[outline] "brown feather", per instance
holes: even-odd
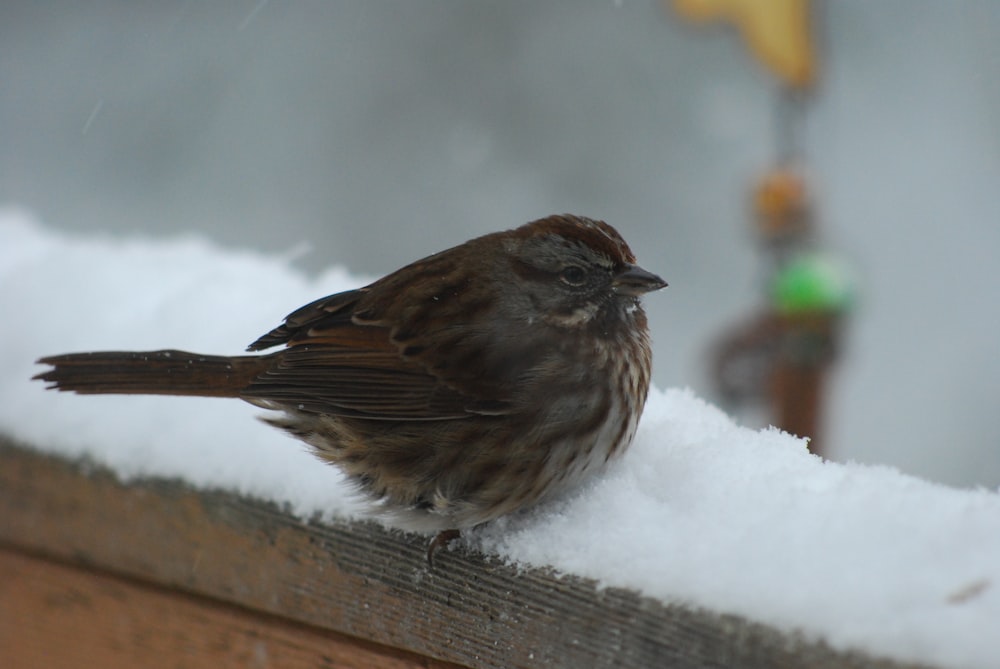
[[[162,350],[146,352],[101,352],[69,354],[46,357],[37,361],[41,364],[53,365],[53,369],[32,378],[50,383],[50,388],[84,394],[154,394],[214,397],[238,397],[251,381],[269,365],[271,356],[253,356],[231,357],[203,355],[175,350]]]

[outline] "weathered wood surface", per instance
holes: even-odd
[[[0,656],[4,667],[58,669],[63,667],[136,668],[151,669],[183,667],[190,669],[216,669],[227,666],[254,668],[336,667],[342,669],[443,669],[458,665],[440,663],[393,649],[214,601],[159,588],[84,568],[73,567],[0,548]]]
[[[386,531],[373,524],[302,522],[271,503],[217,491],[195,490],[179,481],[155,479],[123,484],[104,468],[43,455],[0,439],[0,545],[9,551],[37,556],[216,601],[319,630],[324,630],[439,660],[474,667],[810,667],[821,669],[864,667],[899,669],[905,665],[842,652],[740,618],[669,605],[619,589],[596,590],[592,582],[573,577],[557,577],[544,570],[518,571],[486,557],[455,550],[439,552],[434,570],[426,568],[425,538]],[[10,610],[0,615],[0,627],[13,625]]]

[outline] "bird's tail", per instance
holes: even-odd
[[[41,358],[37,363],[51,365],[53,368],[32,378],[50,383],[49,388],[83,394],[151,394],[217,397],[240,397],[243,390],[272,364],[271,356],[244,356],[232,357],[203,355],[174,350],[162,350],[147,352],[98,352],[66,354]]]

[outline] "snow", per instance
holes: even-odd
[[[503,519],[465,539],[471,546],[523,565],[545,565],[595,579],[603,585],[630,588],[657,598],[740,615],[827,642],[833,647],[953,667],[989,667],[1000,654],[1000,495],[995,491],[954,489],[907,476],[887,467],[825,462],[808,453],[805,442],[776,430],[745,429],[687,391],[653,389],[632,450],[606,473],[573,495],[515,518]],[[87,456],[116,470],[125,479],[142,476],[182,477],[195,485],[219,487],[276,500],[300,515],[360,516],[362,507],[332,468],[318,463],[301,444],[254,419],[262,411],[233,400],[145,397],[95,397],[49,392],[29,377],[41,370],[32,362],[42,355],[87,350],[180,348],[203,353],[235,354],[301,304],[369,281],[337,268],[310,279],[290,267],[291,251],[269,255],[218,248],[196,237],[164,241],[73,236],[44,227],[25,212],[3,209],[0,213],[0,310],[4,322],[0,364],[0,431],[52,453]],[[670,309],[668,295],[647,298],[648,310]]]

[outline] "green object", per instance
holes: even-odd
[[[772,284],[772,299],[775,307],[780,313],[788,315],[794,314],[824,312],[834,313],[846,311],[853,300],[854,292],[854,283],[847,268],[841,262],[829,255],[816,253],[801,255],[793,259],[777,273]]]

